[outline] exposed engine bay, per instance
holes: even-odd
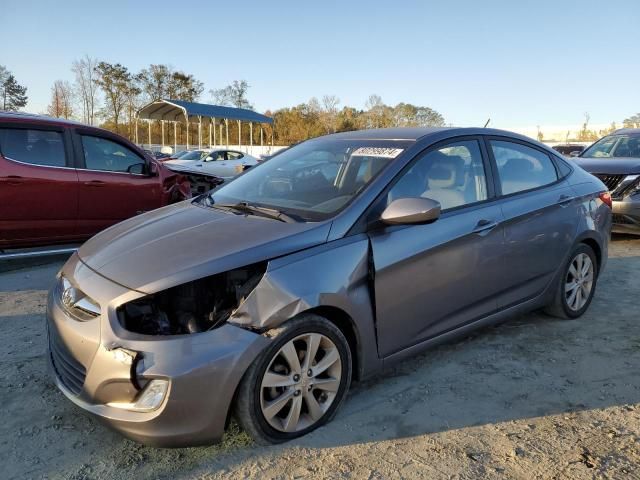
[[[224,179],[218,177],[188,172],[180,172],[189,180],[191,191],[193,197],[200,195],[209,191],[224,183]]]
[[[171,335],[197,333],[213,329],[223,324],[258,284],[266,271],[267,263],[263,262],[196,280],[128,303],[119,308],[117,314],[121,326],[131,332],[148,335]]]

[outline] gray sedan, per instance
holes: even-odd
[[[605,267],[611,223],[611,199],[604,184],[543,145],[516,134],[498,130],[441,128],[373,130],[336,134],[304,142],[251,169],[213,192],[127,220],[90,239],[64,266],[48,299],[48,328],[51,364],[57,386],[70,400],[131,439],[157,446],[200,445],[220,440],[230,414],[259,442],[281,442],[301,436],[330,421],[343,401],[353,379],[363,379],[426,348],[533,309],[543,308],[552,315],[569,319],[581,317],[593,298],[599,273]]]

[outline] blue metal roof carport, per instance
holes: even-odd
[[[184,120],[187,128],[187,148],[189,148],[189,123],[198,122],[198,147],[202,149],[202,118],[209,118],[209,146],[216,145],[216,133],[215,124],[216,118],[224,120],[226,135],[226,146],[229,146],[228,120],[236,120],[238,124],[238,143],[241,147],[241,122],[249,122],[250,132],[250,145],[253,146],[253,123],[266,124],[273,124],[273,119],[254,111],[245,109],[168,99],[151,102],[137,111],[135,137],[138,144],[138,119],[148,119],[149,144],[151,144],[151,120],[161,121],[162,143],[164,147],[164,123],[169,121],[174,123],[174,149],[177,148],[177,122]],[[260,145],[263,146],[263,130],[260,126]],[[222,145],[222,123],[220,123],[219,136]],[[273,130],[271,141],[273,145]]]

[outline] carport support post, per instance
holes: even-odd
[[[216,142],[216,129],[215,118],[212,118],[211,121],[213,125],[213,146],[215,146]]]
[[[202,148],[201,143],[202,145],[201,136],[202,117],[198,116],[199,121],[198,124],[198,148],[200,149]]]
[[[134,118],[135,122],[135,143],[138,144],[139,144],[138,133],[138,118],[137,114]]]
[[[209,125],[209,148],[212,148],[212,125],[211,120],[210,118]]]
[[[173,122],[174,130],[174,155],[177,151],[177,122],[175,121]]]
[[[148,144],[149,142],[148,148],[151,149],[151,120],[148,120]]]
[[[186,148],[188,151],[189,147],[189,117],[185,109],[184,116],[185,114],[186,126]]]
[[[239,147],[242,145],[241,134],[241,122],[242,121],[238,120],[238,145]]]
[[[260,126],[260,146],[263,147],[263,128],[261,123]]]
[[[251,152],[248,154],[253,154],[253,131],[252,122],[249,123],[250,131],[250,146]]]
[[[160,120],[161,124],[162,143],[163,148],[165,146],[165,142],[164,125],[164,120]]]
[[[229,146],[229,136],[228,123],[228,119],[225,119],[225,123],[226,139],[226,147],[228,150]]]

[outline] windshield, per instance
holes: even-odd
[[[275,156],[270,160],[252,168],[239,177],[209,194],[209,203],[224,205],[244,203],[271,208],[307,221],[320,221],[331,217],[344,208],[392,161],[400,155],[412,142],[404,141],[384,141],[324,138],[305,142]]]
[[[593,157],[597,158],[604,157],[640,157],[640,135],[611,135],[601,139],[588,148],[581,156],[584,157]]]
[[[180,156],[177,157],[177,159],[182,160],[200,160],[203,156],[206,153],[200,150],[196,150],[198,151],[190,151],[186,152]]]

